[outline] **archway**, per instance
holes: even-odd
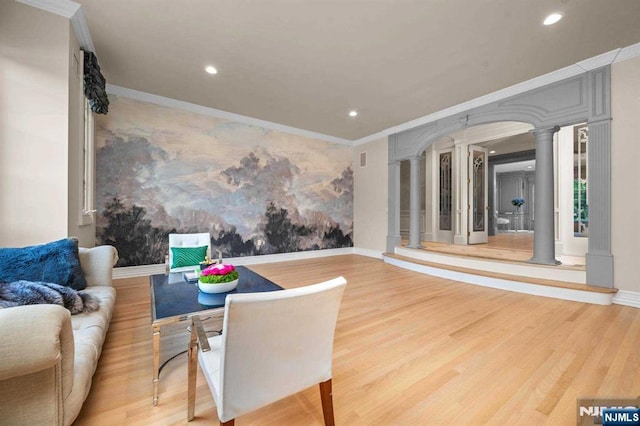
[[[389,233],[387,239],[387,250],[392,251],[400,241],[399,224],[399,161],[409,159],[411,166],[411,180],[410,245],[419,245],[419,189],[418,185],[419,159],[427,147],[446,135],[477,125],[505,121],[516,121],[530,124],[536,129],[532,132],[536,138],[536,185],[538,192],[535,203],[537,214],[536,233],[534,243],[534,262],[551,264],[555,258],[554,218],[553,213],[553,135],[563,126],[585,122],[589,125],[592,154],[589,158],[590,182],[590,197],[599,207],[590,217],[589,250],[586,257],[587,265],[587,283],[607,287],[613,287],[613,257],[611,253],[610,230],[611,205],[609,192],[610,186],[610,90],[610,70],[607,66],[553,84],[447,117],[438,119],[389,136]],[[552,190],[540,191],[544,187]]]

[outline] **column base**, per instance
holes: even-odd
[[[529,260],[526,262],[536,264],[547,265],[556,266],[561,264],[563,263],[554,258],[550,259],[541,259],[533,257]]]
[[[401,241],[401,236],[399,235],[388,235],[387,238],[387,252],[392,253],[394,252],[396,246],[400,245]]]
[[[613,263],[614,259],[612,255],[608,252],[601,252],[597,253],[589,252],[586,255],[586,264],[587,284],[589,285],[610,288],[614,288],[614,267]]]

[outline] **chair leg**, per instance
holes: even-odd
[[[190,421],[194,419],[195,413],[196,382],[197,376],[198,342],[195,327],[192,327],[190,340],[188,354],[188,393],[187,397],[188,405],[188,409],[187,420]]]
[[[220,426],[234,426],[235,419],[232,419],[226,422],[220,422]]]
[[[326,381],[319,384],[321,397],[324,420],[325,426],[335,426],[333,407],[332,396],[332,380],[330,379]]]

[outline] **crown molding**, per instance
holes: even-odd
[[[353,141],[354,147],[363,144],[406,130],[447,117],[498,101],[572,77],[597,68],[640,56],[640,42],[633,45],[613,50],[566,67],[534,78],[451,107],[436,112],[387,129]]]
[[[618,48],[613,50],[579,62],[575,64],[586,72],[608,65],[612,64],[622,49]]]
[[[82,5],[69,0],[15,0],[21,3],[44,10],[48,12],[56,14],[70,19],[78,10]]]
[[[640,42],[635,44],[621,49],[620,50],[613,63],[617,63],[640,56]]]
[[[81,7],[80,7],[70,20],[80,46],[82,50],[90,52],[96,53],[86,20],[85,16]]]
[[[75,2],[68,0],[15,0],[21,3],[70,19],[73,28],[80,47],[85,51],[95,52],[95,50],[88,26],[81,5]]]
[[[122,87],[110,84],[106,84],[106,89],[107,93],[153,104],[175,108],[200,114],[242,123],[306,137],[322,140],[327,142],[351,146],[353,141],[288,126],[224,111],[191,103]]]

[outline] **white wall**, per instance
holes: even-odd
[[[354,187],[354,247],[382,252],[386,252],[388,193],[388,141],[387,137],[358,146],[353,149]],[[360,167],[360,155],[364,151],[367,155],[367,167]]]
[[[77,49],[77,41],[70,45],[73,35],[69,19],[13,1],[2,1],[0,5],[0,246],[19,246],[42,243],[71,235],[69,214],[71,203],[76,204],[78,200],[69,194],[69,186],[78,182],[69,179],[69,158],[78,156],[74,141],[73,152],[69,150],[70,101],[70,47]]]
[[[638,263],[640,258],[640,191],[637,187],[638,183],[638,164],[640,160],[640,56],[612,65],[612,187],[611,191],[612,201],[612,250],[614,257],[614,286],[621,290],[640,292],[640,277],[638,273]]]

